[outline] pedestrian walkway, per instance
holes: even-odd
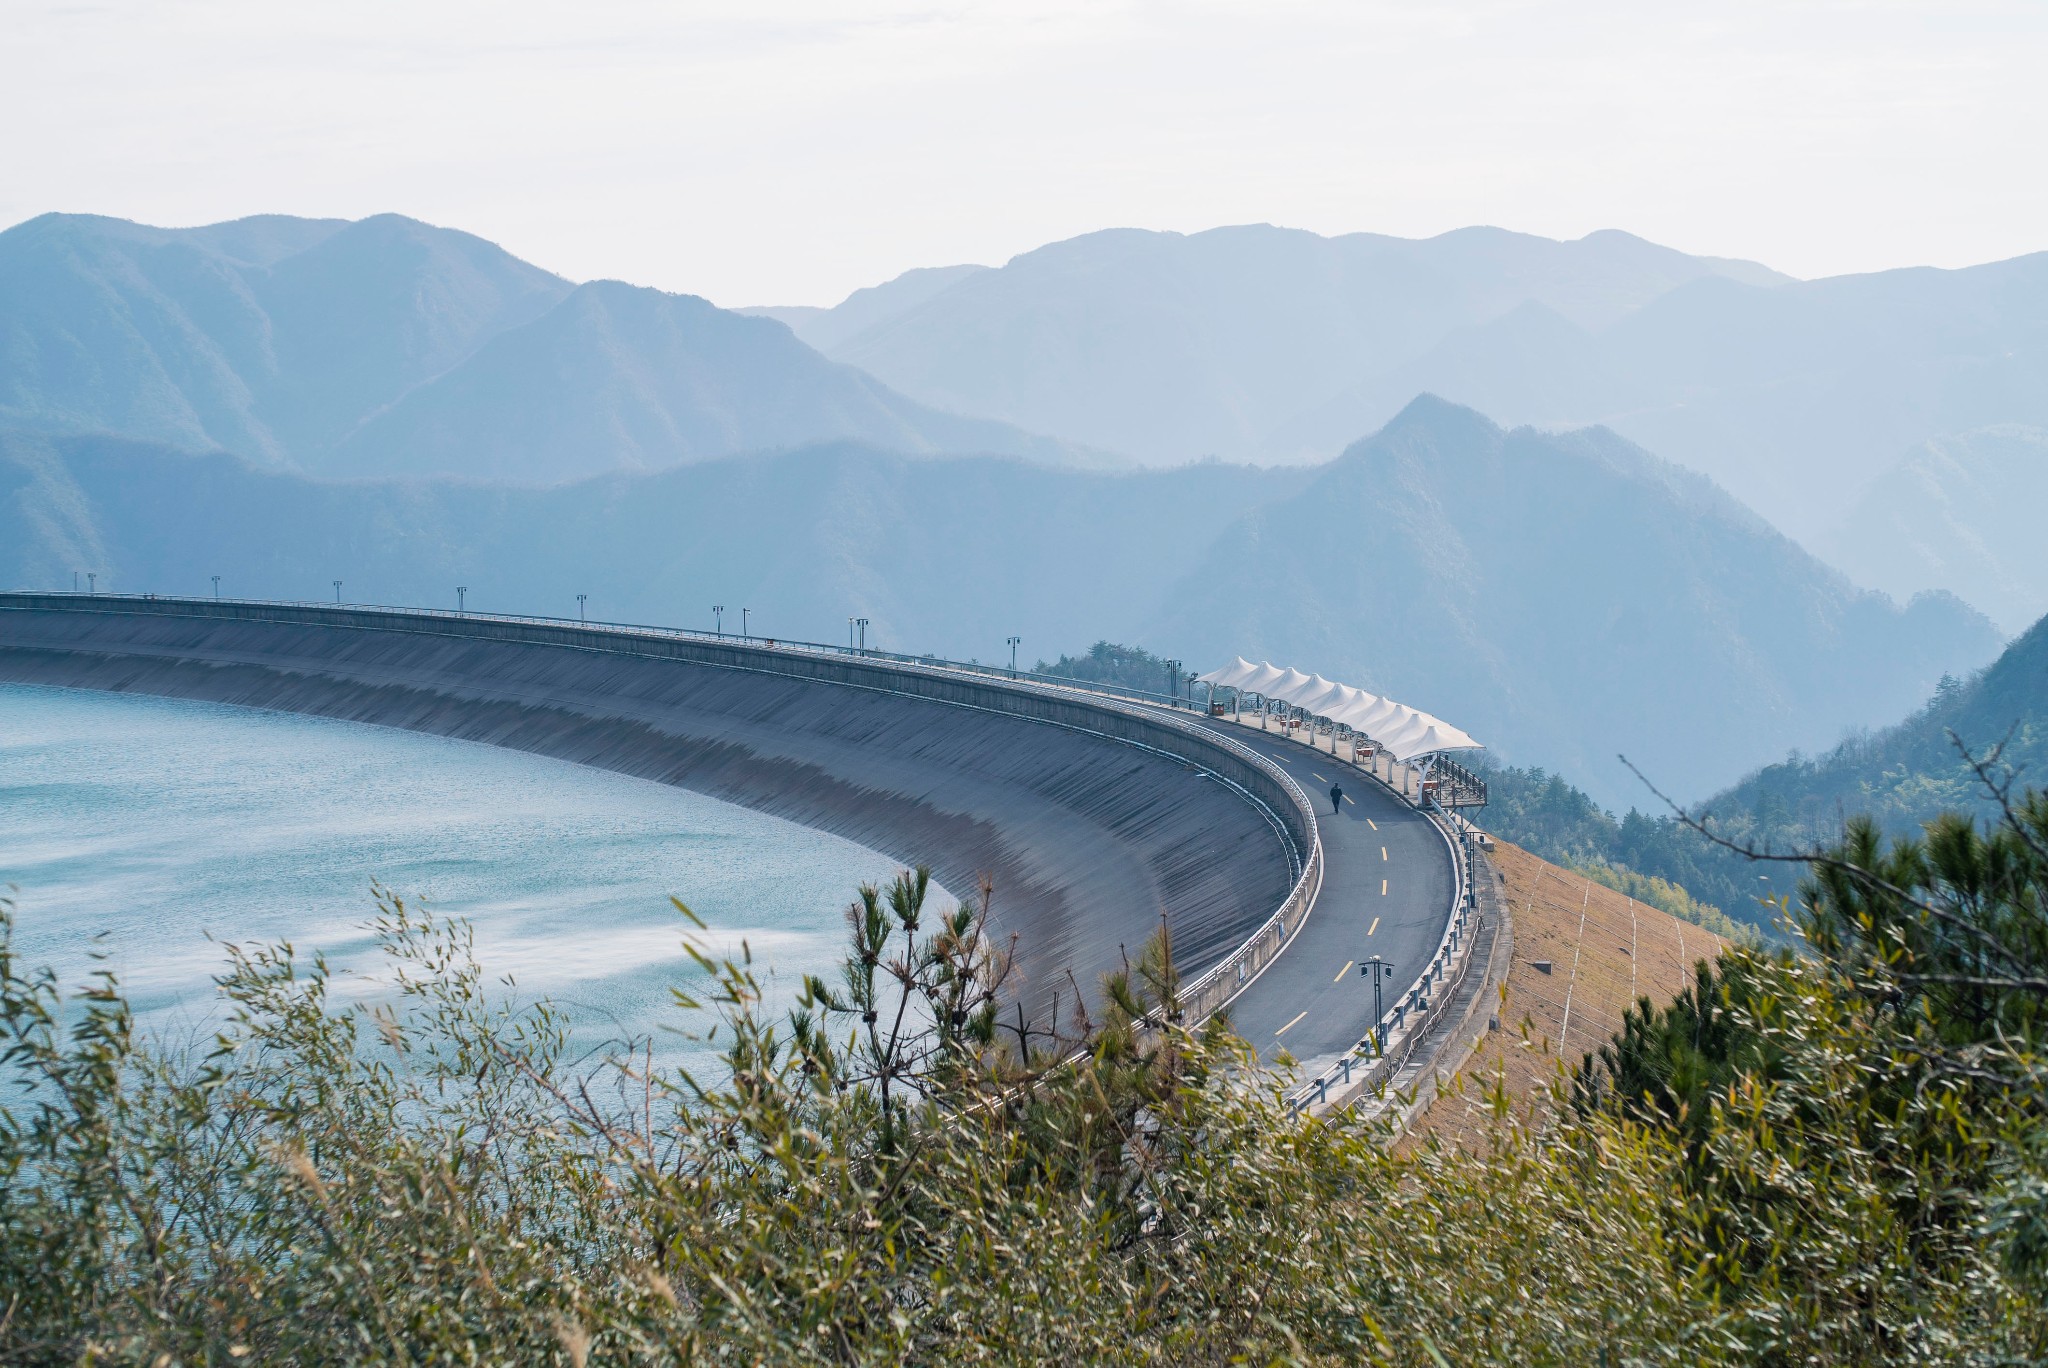
[[[1286,1054],[1302,1064],[1305,1078],[1334,1063],[1368,1034],[1373,1020],[1373,988],[1359,966],[1376,954],[1394,965],[1381,993],[1388,1006],[1415,980],[1436,950],[1450,915],[1454,877],[1449,848],[1429,819],[1345,760],[1271,734],[1217,720],[1209,724],[1282,765],[1306,793],[1321,798],[1319,817],[1325,857],[1324,882],[1313,913],[1282,955],[1234,1002],[1228,1012],[1236,1029],[1268,1063]],[[1327,794],[1334,782],[1345,790],[1340,812],[1329,816]]]

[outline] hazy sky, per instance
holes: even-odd
[[[1480,222],[1566,238],[1613,226],[1692,251],[1747,256],[1803,276],[1917,263],[1960,265],[2048,247],[2048,4],[2040,0],[1738,0],[1682,5],[1653,0],[1262,0],[1245,4],[903,0],[692,3],[687,0],[353,0],[348,4],[236,0],[0,0],[0,224],[52,210],[89,211],[181,226],[266,211],[355,217],[388,209],[476,232],[571,278],[606,276],[704,294],[723,304],[825,302],[914,265],[994,261],[1047,241],[1117,224],[1188,230],[1241,221],[1419,236]]]

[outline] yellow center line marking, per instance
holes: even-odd
[[[1276,1031],[1276,1036],[1284,1034],[1296,1024],[1297,1024],[1308,1014],[1304,1010],[1283,1027]]]
[[[1355,800],[1348,794],[1344,796],[1343,802],[1355,804]]]
[[[1375,917],[1366,934],[1369,937],[1375,933],[1381,918]]]
[[[1368,817],[1368,823],[1372,830],[1377,831],[1376,823]]]
[[[1319,782],[1328,782],[1325,777],[1317,773],[1312,772],[1314,778]]]
[[[1388,880],[1383,878],[1382,895],[1386,896],[1388,892]]]
[[[1389,859],[1387,848],[1383,846],[1382,850],[1383,862]]]
[[[1334,978],[1332,982],[1341,982],[1355,962],[1348,959],[1345,965]]]

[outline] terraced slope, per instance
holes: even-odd
[[[1639,996],[1667,1002],[1692,981],[1695,962],[1717,956],[1727,943],[1722,938],[1547,862],[1515,846],[1501,842],[1492,860],[1504,878],[1513,924],[1513,958],[1493,1014],[1498,1022],[1412,1125],[1414,1135],[1433,1133],[1452,1143],[1478,1141],[1488,1121],[1488,1091],[1503,1085],[1515,1114],[1538,1126],[1555,1114],[1550,1086],[1580,1059],[1608,1041],[1619,1029],[1623,1013]]]

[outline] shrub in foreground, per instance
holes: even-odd
[[[204,1057],[180,1057],[141,1039],[110,977],[70,996],[14,957],[11,906],[0,917],[0,1044],[10,1076],[0,1147],[0,1352],[9,1362],[1282,1362],[1463,1363],[2014,1362],[2048,1352],[2040,1285],[2047,1226],[2034,1008],[2048,811],[2037,804],[1972,848],[1944,827],[1954,869],[1854,841],[1808,894],[1809,957],[1734,951],[1675,1006],[1640,1006],[1616,1044],[1572,1079],[1573,1110],[1547,1135],[1518,1130],[1502,1097],[1483,1153],[1428,1144],[1399,1155],[1369,1126],[1295,1117],[1224,1022],[1183,1029],[1170,946],[1160,941],[1104,986],[1102,1007],[1064,1039],[1001,1021],[1002,958],[980,904],[934,911],[922,871],[860,893],[840,982],[810,981],[796,1009],[772,1020],[749,964],[703,961],[726,1068],[718,1081],[655,1072],[627,1051],[595,1068],[573,1064],[559,1013],[495,1001],[470,956],[467,930],[384,896],[377,925],[392,991],[374,1004],[341,999],[327,964],[282,946],[236,950],[221,981],[229,1021]]]

